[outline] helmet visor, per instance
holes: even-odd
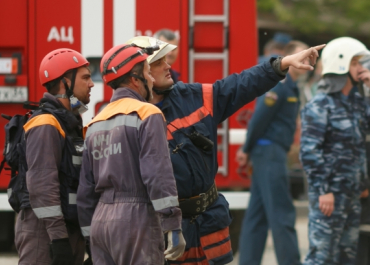
[[[177,46],[172,44],[165,43],[165,44],[160,45],[160,47],[159,51],[155,52],[153,52],[155,53],[147,58],[149,64],[150,64],[160,59],[173,50],[177,48]]]

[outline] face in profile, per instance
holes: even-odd
[[[359,76],[365,69],[361,63],[360,62],[361,56],[356,56],[352,58],[350,64],[349,72],[351,76],[354,80],[355,82],[359,82]]]
[[[162,58],[150,64],[150,68],[152,77],[156,80],[154,84],[155,88],[165,90],[163,89],[168,89],[174,83],[172,79],[171,75],[169,71],[171,67],[170,66],[166,61],[166,57],[162,57]]]
[[[91,74],[89,68],[87,67],[79,67],[76,74],[75,84],[73,89],[73,93],[76,98],[86,105],[90,102],[90,95],[91,89],[94,85],[94,84],[91,78]]]

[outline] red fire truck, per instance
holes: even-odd
[[[0,1],[0,112],[10,115],[27,112],[22,107],[24,101],[39,101],[46,89],[39,84],[38,71],[41,60],[51,50],[64,47],[79,51],[88,58],[95,85],[92,89],[89,111],[82,116],[85,124],[110,100],[113,91],[108,87],[103,85],[99,71],[100,60],[103,54],[113,46],[122,43],[136,35],[153,35],[158,29],[167,28],[173,30],[180,36],[179,57],[172,67],[181,73],[180,79],[184,82],[194,82],[211,83],[232,73],[239,72],[256,64],[257,52],[256,4],[254,0],[170,0],[158,0],[154,1],[142,0],[67,0],[60,1],[39,0]],[[245,126],[236,118],[254,106],[252,102],[219,126],[218,148],[219,170],[216,180],[219,190],[241,190],[249,187],[250,181],[237,173],[237,165],[234,159],[237,149],[245,140]],[[13,239],[14,214],[7,204],[6,191],[10,176],[9,171],[3,171],[0,177],[0,217],[2,221],[0,227],[0,246],[8,246]],[[4,146],[4,130],[0,130],[0,147]],[[6,122],[5,119],[0,118],[0,125],[2,129]]]

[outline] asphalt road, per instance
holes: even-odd
[[[303,202],[303,211],[298,209],[297,210],[297,215],[296,228],[298,236],[299,245],[301,256],[302,262],[304,258],[308,251],[307,225],[308,219],[307,221],[307,216],[305,208],[305,204]],[[263,260],[261,265],[276,265],[278,264],[276,260],[273,245],[271,234],[269,233],[268,239],[266,245],[265,254],[264,252]],[[0,265],[14,265],[18,264],[18,259],[17,255],[14,251],[13,253],[0,253]],[[236,253],[234,257],[234,261],[228,264],[231,265],[238,265],[238,253]]]

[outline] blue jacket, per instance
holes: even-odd
[[[299,109],[299,91],[296,84],[287,73],[287,76],[285,80],[281,82],[270,91],[258,99],[254,113],[249,123],[248,128],[247,139],[243,147],[243,151],[246,153],[250,153],[252,149],[259,139],[269,140],[282,146],[287,151],[289,150],[292,143],[296,127],[296,121]]]
[[[276,73],[270,62],[265,63],[243,71],[239,74],[233,74],[212,84],[186,84],[179,82],[173,86],[173,90],[164,99],[161,109],[167,121],[167,139],[169,143],[170,153],[179,196],[180,199],[193,197],[207,191],[213,184],[218,169],[217,158],[217,126],[243,106],[275,86],[284,76]],[[224,232],[226,241],[228,234],[227,228],[231,222],[231,217],[229,213],[228,203],[221,194],[218,200],[196,219],[198,226],[190,223],[190,219],[183,219],[182,226],[187,244],[186,251],[183,257],[194,258],[200,257],[190,257],[188,250],[193,247],[199,247],[199,238],[221,230]],[[188,136],[195,130],[215,143],[212,151],[203,151],[194,146]],[[220,257],[211,259],[208,255],[207,260],[211,260],[216,264],[224,264]],[[206,241],[214,243],[220,245],[220,242]]]
[[[330,192],[337,193],[344,193],[356,196],[361,192],[360,180],[365,177],[365,161],[366,157],[365,146],[365,135],[368,127],[370,116],[369,108],[359,93],[352,93],[347,97],[340,92],[330,93],[331,94],[319,93],[305,106],[301,113],[302,121],[302,129],[300,158],[305,171],[308,175],[309,191],[322,195]]]

